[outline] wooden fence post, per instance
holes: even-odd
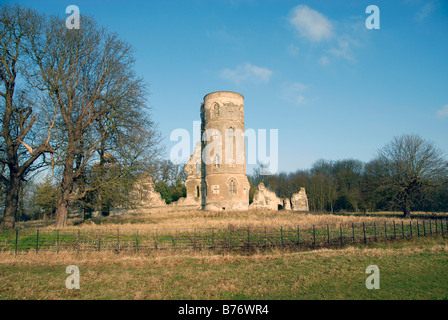
[[[375,242],[379,241],[378,240],[377,235],[376,225],[376,221],[374,221],[374,232]]]
[[[18,246],[18,229],[16,229],[15,236],[15,253],[17,256]]]
[[[385,237],[387,241],[387,221],[384,222],[385,226]]]
[[[353,244],[355,244],[355,235],[354,224],[352,221],[352,232]]]
[[[393,223],[394,231],[394,239],[396,239],[396,224],[394,219]]]
[[[280,229],[281,233],[281,246],[283,247],[284,246],[283,235],[283,228],[281,225],[281,231]]]
[[[119,228],[117,228],[117,252],[121,251],[120,250],[120,241],[119,232]]]
[[[340,241],[342,247],[343,245],[343,234],[342,227],[342,223],[340,223]]]
[[[265,248],[267,248],[267,227],[265,227]]]
[[[363,222],[363,231],[364,241],[365,245],[367,242],[366,237],[365,226],[365,222]]]
[[[136,233],[136,245],[137,255],[139,255],[139,231],[137,228]]]
[[[417,221],[417,227],[418,239],[420,236],[419,223],[418,219]]]
[[[405,238],[404,229],[404,221],[402,221],[402,238],[404,239]]]

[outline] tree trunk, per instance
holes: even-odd
[[[19,198],[20,186],[20,179],[16,177],[12,177],[7,184],[6,191],[4,218],[3,219],[2,224],[5,229],[14,229],[18,211]]]
[[[405,197],[404,202],[403,208],[404,218],[410,218],[411,213],[410,202],[408,197]]]
[[[73,170],[72,166],[68,166],[66,165],[64,169],[62,182],[61,185],[61,193],[58,200],[57,204],[56,215],[56,221],[55,226],[59,228],[65,227],[67,224],[68,211],[70,203],[70,198],[73,188]]]

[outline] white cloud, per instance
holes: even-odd
[[[347,35],[342,35],[344,36],[339,37],[337,41],[337,46],[330,49],[330,50],[327,51],[334,56],[338,58],[342,58],[346,59],[350,61],[355,61],[355,59],[352,53],[352,46],[354,45],[358,45],[358,43],[351,38],[351,37]]]
[[[437,118],[441,119],[448,118],[448,105],[446,105],[441,108],[443,109],[438,110],[437,113]]]
[[[301,105],[307,102],[307,99],[304,97],[303,92],[308,89],[308,86],[304,84],[300,83],[286,83],[282,85],[281,96],[283,100],[296,105]]]
[[[268,82],[273,72],[269,69],[256,66],[249,63],[244,64],[246,65],[239,65],[235,70],[229,69],[225,69],[221,71],[221,77],[236,83],[237,84],[244,81],[248,81],[256,83]]]
[[[435,10],[436,6],[436,1],[431,1],[427,3],[418,11],[418,12],[416,16],[417,21],[422,21],[426,18]]]
[[[288,54],[294,57],[297,56],[300,50],[297,46],[290,44],[287,48],[287,50]]]
[[[319,60],[319,62],[323,67],[329,64],[329,62],[330,62],[328,57],[326,56],[322,56]]]
[[[318,12],[304,5],[300,5],[291,10],[291,17],[289,21],[295,28],[301,36],[313,42],[319,42],[323,40],[327,40],[332,38],[333,34],[333,26],[331,22],[325,16]]]

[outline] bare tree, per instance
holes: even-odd
[[[130,45],[120,40],[118,36],[97,25],[91,17],[82,16],[82,28],[69,30],[65,26],[65,20],[58,17],[51,17],[42,28],[41,37],[32,43],[33,59],[38,67],[35,74],[36,86],[46,91],[51,103],[58,112],[58,132],[54,164],[60,167],[61,184],[56,213],[56,226],[61,227],[66,225],[69,206],[73,201],[81,199],[91,192],[114,183],[127,174],[140,161],[146,147],[152,147],[152,155],[157,157],[157,133],[152,123],[145,119],[145,83],[135,75],[133,68],[134,62],[133,51]],[[99,164],[98,172],[105,163],[106,152],[114,158],[119,169],[116,173],[101,176],[90,184],[86,183],[86,174],[95,163]],[[134,134],[138,129],[142,129],[138,134]]]
[[[39,126],[38,112],[39,108],[34,97],[36,91],[29,87],[24,77],[26,65],[29,60],[29,45],[35,36],[35,31],[40,27],[40,18],[34,11],[17,6],[0,5],[0,114],[1,118],[0,139],[0,180],[5,186],[5,206],[2,224],[4,228],[14,228],[18,210],[20,189],[25,177],[40,167],[37,161],[44,153],[53,151],[49,143],[54,117],[50,117],[40,123],[43,127]]]
[[[410,218],[411,208],[417,196],[421,194],[425,187],[434,187],[446,180],[448,172],[448,162],[442,157],[442,152],[431,143],[415,135],[403,135],[395,138],[378,152],[377,161],[383,167],[385,174],[381,186],[382,189],[390,192],[394,198],[396,203],[402,208],[405,218]]]

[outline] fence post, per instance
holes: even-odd
[[[57,255],[59,252],[59,228],[57,231]]]
[[[343,245],[343,236],[342,225],[340,222],[340,241],[342,247]]]
[[[404,229],[404,221],[402,221],[402,234],[403,240],[405,238]]]
[[[419,223],[418,219],[417,221],[417,227],[418,239],[420,236]]]
[[[117,228],[117,252],[119,252],[120,248],[120,243],[119,232],[119,228]]]
[[[355,244],[355,235],[354,224],[352,221],[352,232],[353,244]]]
[[[376,225],[376,221],[374,221],[374,230],[375,242],[379,241],[378,240],[377,235]]]
[[[136,235],[136,244],[137,256],[139,253],[139,231],[137,228]]]
[[[267,248],[267,227],[265,227],[265,248]]]
[[[412,220],[410,220],[410,236],[412,239],[413,235],[412,224]]]
[[[396,239],[396,224],[394,219],[393,223],[394,231],[394,239]]]
[[[39,235],[39,229],[37,229],[36,232],[36,254],[38,253],[38,249]]]
[[[423,220],[423,227],[424,231],[423,229],[424,233],[424,236],[426,236],[426,231],[425,220]]]
[[[366,244],[367,243],[366,238],[365,226],[365,222],[363,222],[363,229],[364,243]]]
[[[194,235],[193,248],[195,251],[196,247],[196,228],[194,228]],[[176,230],[176,234],[177,236],[177,232]]]
[[[385,226],[385,237],[387,241],[387,221],[384,222]]]
[[[430,226],[429,224],[430,231],[430,235],[432,235],[432,228],[431,219],[429,219],[429,222]]]
[[[435,224],[436,234],[438,234],[438,219],[435,219]]]
[[[16,229],[15,238],[15,253],[17,256],[18,244],[18,229]]]
[[[283,228],[281,225],[281,231],[280,229],[281,233],[281,246],[283,247],[284,246],[283,235]]]

